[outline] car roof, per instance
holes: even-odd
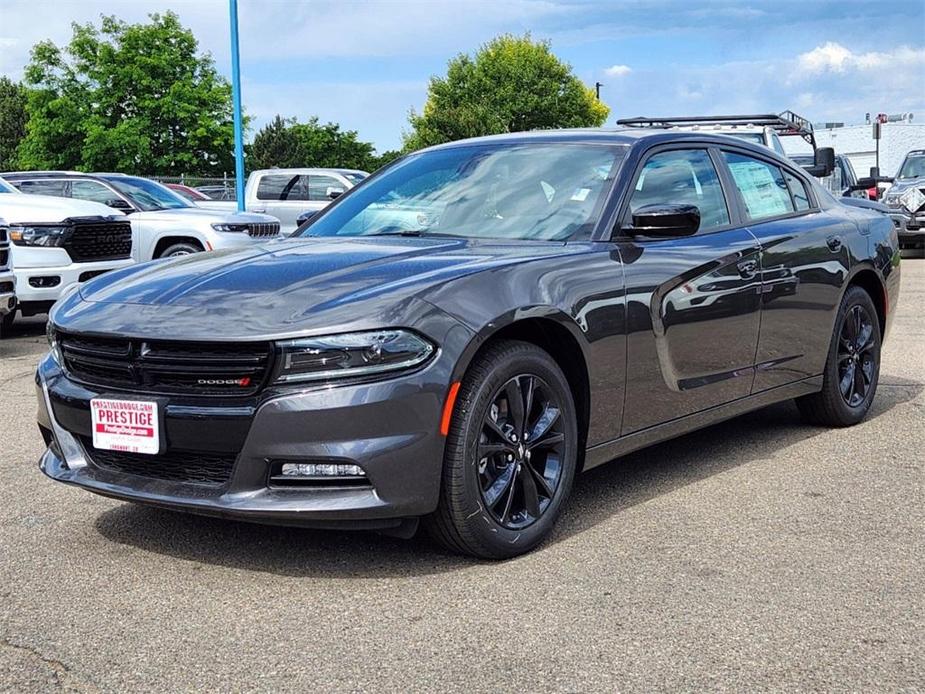
[[[329,173],[346,174],[348,173],[368,175],[368,173],[362,170],[327,167],[282,167],[278,168],[259,169],[252,172],[254,174],[316,174]]]

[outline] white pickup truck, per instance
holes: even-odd
[[[318,212],[337,197],[365,179],[369,174],[360,170],[311,168],[259,169],[249,175],[245,190],[245,208],[247,212],[266,213],[280,220],[280,234],[290,235],[298,226],[297,220],[304,212]],[[237,202],[231,201],[210,201],[197,201],[198,207],[231,211],[236,209]]]
[[[12,270],[12,264],[8,228],[4,220],[0,218],[0,337],[2,337],[4,317],[16,310],[15,276]]]
[[[47,312],[55,302],[74,285],[111,270],[131,265],[134,236],[131,224],[123,214],[99,203],[36,195],[23,195],[0,179],[0,216],[7,224],[19,312],[26,316]],[[2,317],[3,328],[10,327],[17,311],[10,311]]]

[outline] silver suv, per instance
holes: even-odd
[[[264,214],[227,212],[200,208],[160,183],[145,178],[115,173],[87,174],[77,172],[48,171],[44,172],[19,172],[1,175],[23,193],[50,195],[98,202],[128,214],[137,239],[134,257],[138,262],[199,252],[247,245],[277,237],[279,233],[279,219]]]

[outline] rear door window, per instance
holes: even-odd
[[[810,209],[811,205],[805,184],[798,178],[785,170],[784,175],[787,185],[792,197],[794,205],[797,211],[802,211]]]
[[[23,193],[32,194],[47,195],[59,197],[67,197],[67,181],[63,180],[24,180],[14,183]]]
[[[297,201],[309,200],[309,176],[299,174],[267,174],[261,178],[258,187],[257,196],[258,200]]]
[[[789,189],[780,168],[767,162],[737,153],[722,152],[745,205],[747,215],[750,221],[757,221],[776,217],[794,212],[795,208]]]

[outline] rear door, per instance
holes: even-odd
[[[754,393],[822,373],[843,286],[850,268],[847,234],[855,231],[850,222],[820,210],[812,188],[798,170],[752,153],[723,148],[723,159],[727,166],[749,230],[761,243],[762,308],[761,328],[756,357]]]
[[[759,273],[759,246],[754,236],[736,223],[738,212],[724,191],[717,149],[687,145],[658,148],[649,152],[638,164],[628,205],[620,217],[622,230],[631,225],[632,211],[650,204],[695,204],[701,211],[701,228],[695,236],[676,238],[647,238],[620,231],[617,240],[625,275],[628,319],[625,408],[622,431],[624,435],[749,395],[751,390],[759,325],[760,278]]]

